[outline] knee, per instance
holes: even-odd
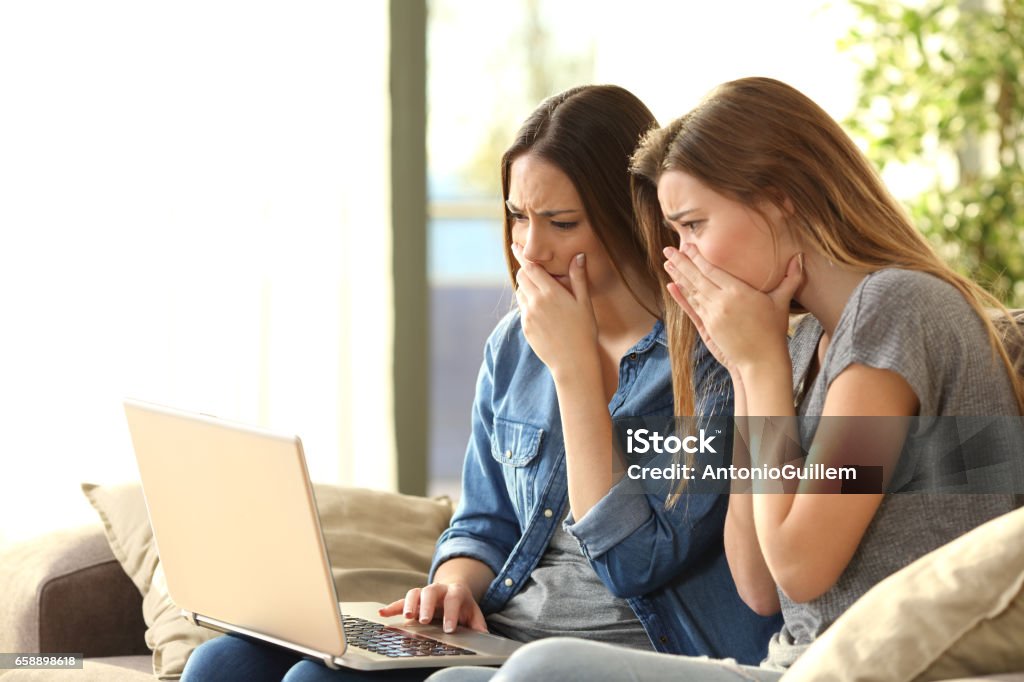
[[[427,682],[487,682],[493,678],[499,671],[494,668],[490,668],[471,666],[456,666],[458,667],[442,668],[432,674],[427,680]]]
[[[591,663],[602,647],[592,642],[566,637],[553,637],[530,643],[516,651],[502,667],[498,678],[503,682],[531,682],[539,680],[560,680],[593,679],[591,672]]]
[[[341,673],[330,669],[320,663],[308,660],[304,660],[293,665],[283,677],[281,682],[326,682],[331,681],[336,682],[340,679],[345,679],[345,673]]]
[[[222,636],[207,641],[192,651],[188,658],[181,678],[183,682],[202,682],[206,680],[224,679],[224,672],[230,670],[237,654],[236,650],[237,644],[235,639],[227,636]]]
[[[210,681],[225,682],[277,682],[298,658],[294,654],[268,646],[249,642],[235,636],[225,635],[208,641],[194,650],[187,661],[182,677],[182,682],[206,682]]]

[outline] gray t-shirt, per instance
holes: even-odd
[[[907,381],[920,401],[920,416],[991,416],[1020,414],[1004,365],[992,354],[985,327],[968,303],[954,287],[933,276],[915,271],[885,268],[866,277],[853,292],[842,313],[817,376],[807,379],[823,329],[810,314],[800,323],[789,343],[799,415],[821,415],[829,384],[852,363],[895,371]],[[976,495],[897,493],[885,496],[852,559],[835,585],[818,598],[806,603],[794,603],[779,591],[785,626],[771,639],[766,667],[786,668],[861,595],[880,581],[929,552],[990,519],[1015,508],[1013,495]],[[813,438],[817,420],[801,419],[801,441],[806,452]],[[909,438],[927,438],[930,420],[919,419]]]
[[[596,575],[577,543],[559,524],[546,551],[522,589],[510,599],[502,610],[487,617],[488,627],[497,633],[515,640],[524,642],[554,636],[569,636],[649,650],[653,648],[645,630],[626,600],[614,597]]]

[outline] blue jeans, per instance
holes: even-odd
[[[436,669],[430,668],[418,668],[369,672],[352,669],[331,670],[321,663],[303,659],[300,655],[281,648],[249,641],[232,635],[227,635],[210,640],[198,647],[189,657],[182,676],[182,682],[368,682],[376,681],[397,682],[421,682]]]
[[[569,638],[550,638],[531,643],[518,650],[500,669],[473,667],[447,668],[434,673],[428,682],[535,682],[543,680],[557,680],[561,682],[606,681],[613,682],[664,682],[669,679],[675,682],[777,682],[783,673],[755,667],[739,665],[730,659],[724,660],[682,656],[628,649],[607,644]]]

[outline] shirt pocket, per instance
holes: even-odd
[[[533,489],[537,477],[538,461],[544,432],[541,428],[528,424],[500,418],[495,418],[491,441],[492,457],[500,464],[509,497],[516,511],[521,528],[525,523],[536,498]]]

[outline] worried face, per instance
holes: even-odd
[[[658,196],[665,224],[679,236],[679,245],[693,244],[707,261],[760,291],[769,291],[777,287],[783,278],[790,258],[798,252],[780,209],[767,201],[763,206],[763,215],[748,206],[717,193],[692,176],[682,171],[670,170],[662,174],[658,183]]]
[[[511,234],[512,242],[520,247],[524,258],[543,268],[563,286],[571,290],[568,277],[570,261],[578,254],[585,253],[588,282],[591,296],[597,296],[622,283],[612,265],[606,250],[594,231],[576,188],[568,176],[555,165],[528,153],[515,159],[510,166],[508,199],[505,206],[512,224]]]

